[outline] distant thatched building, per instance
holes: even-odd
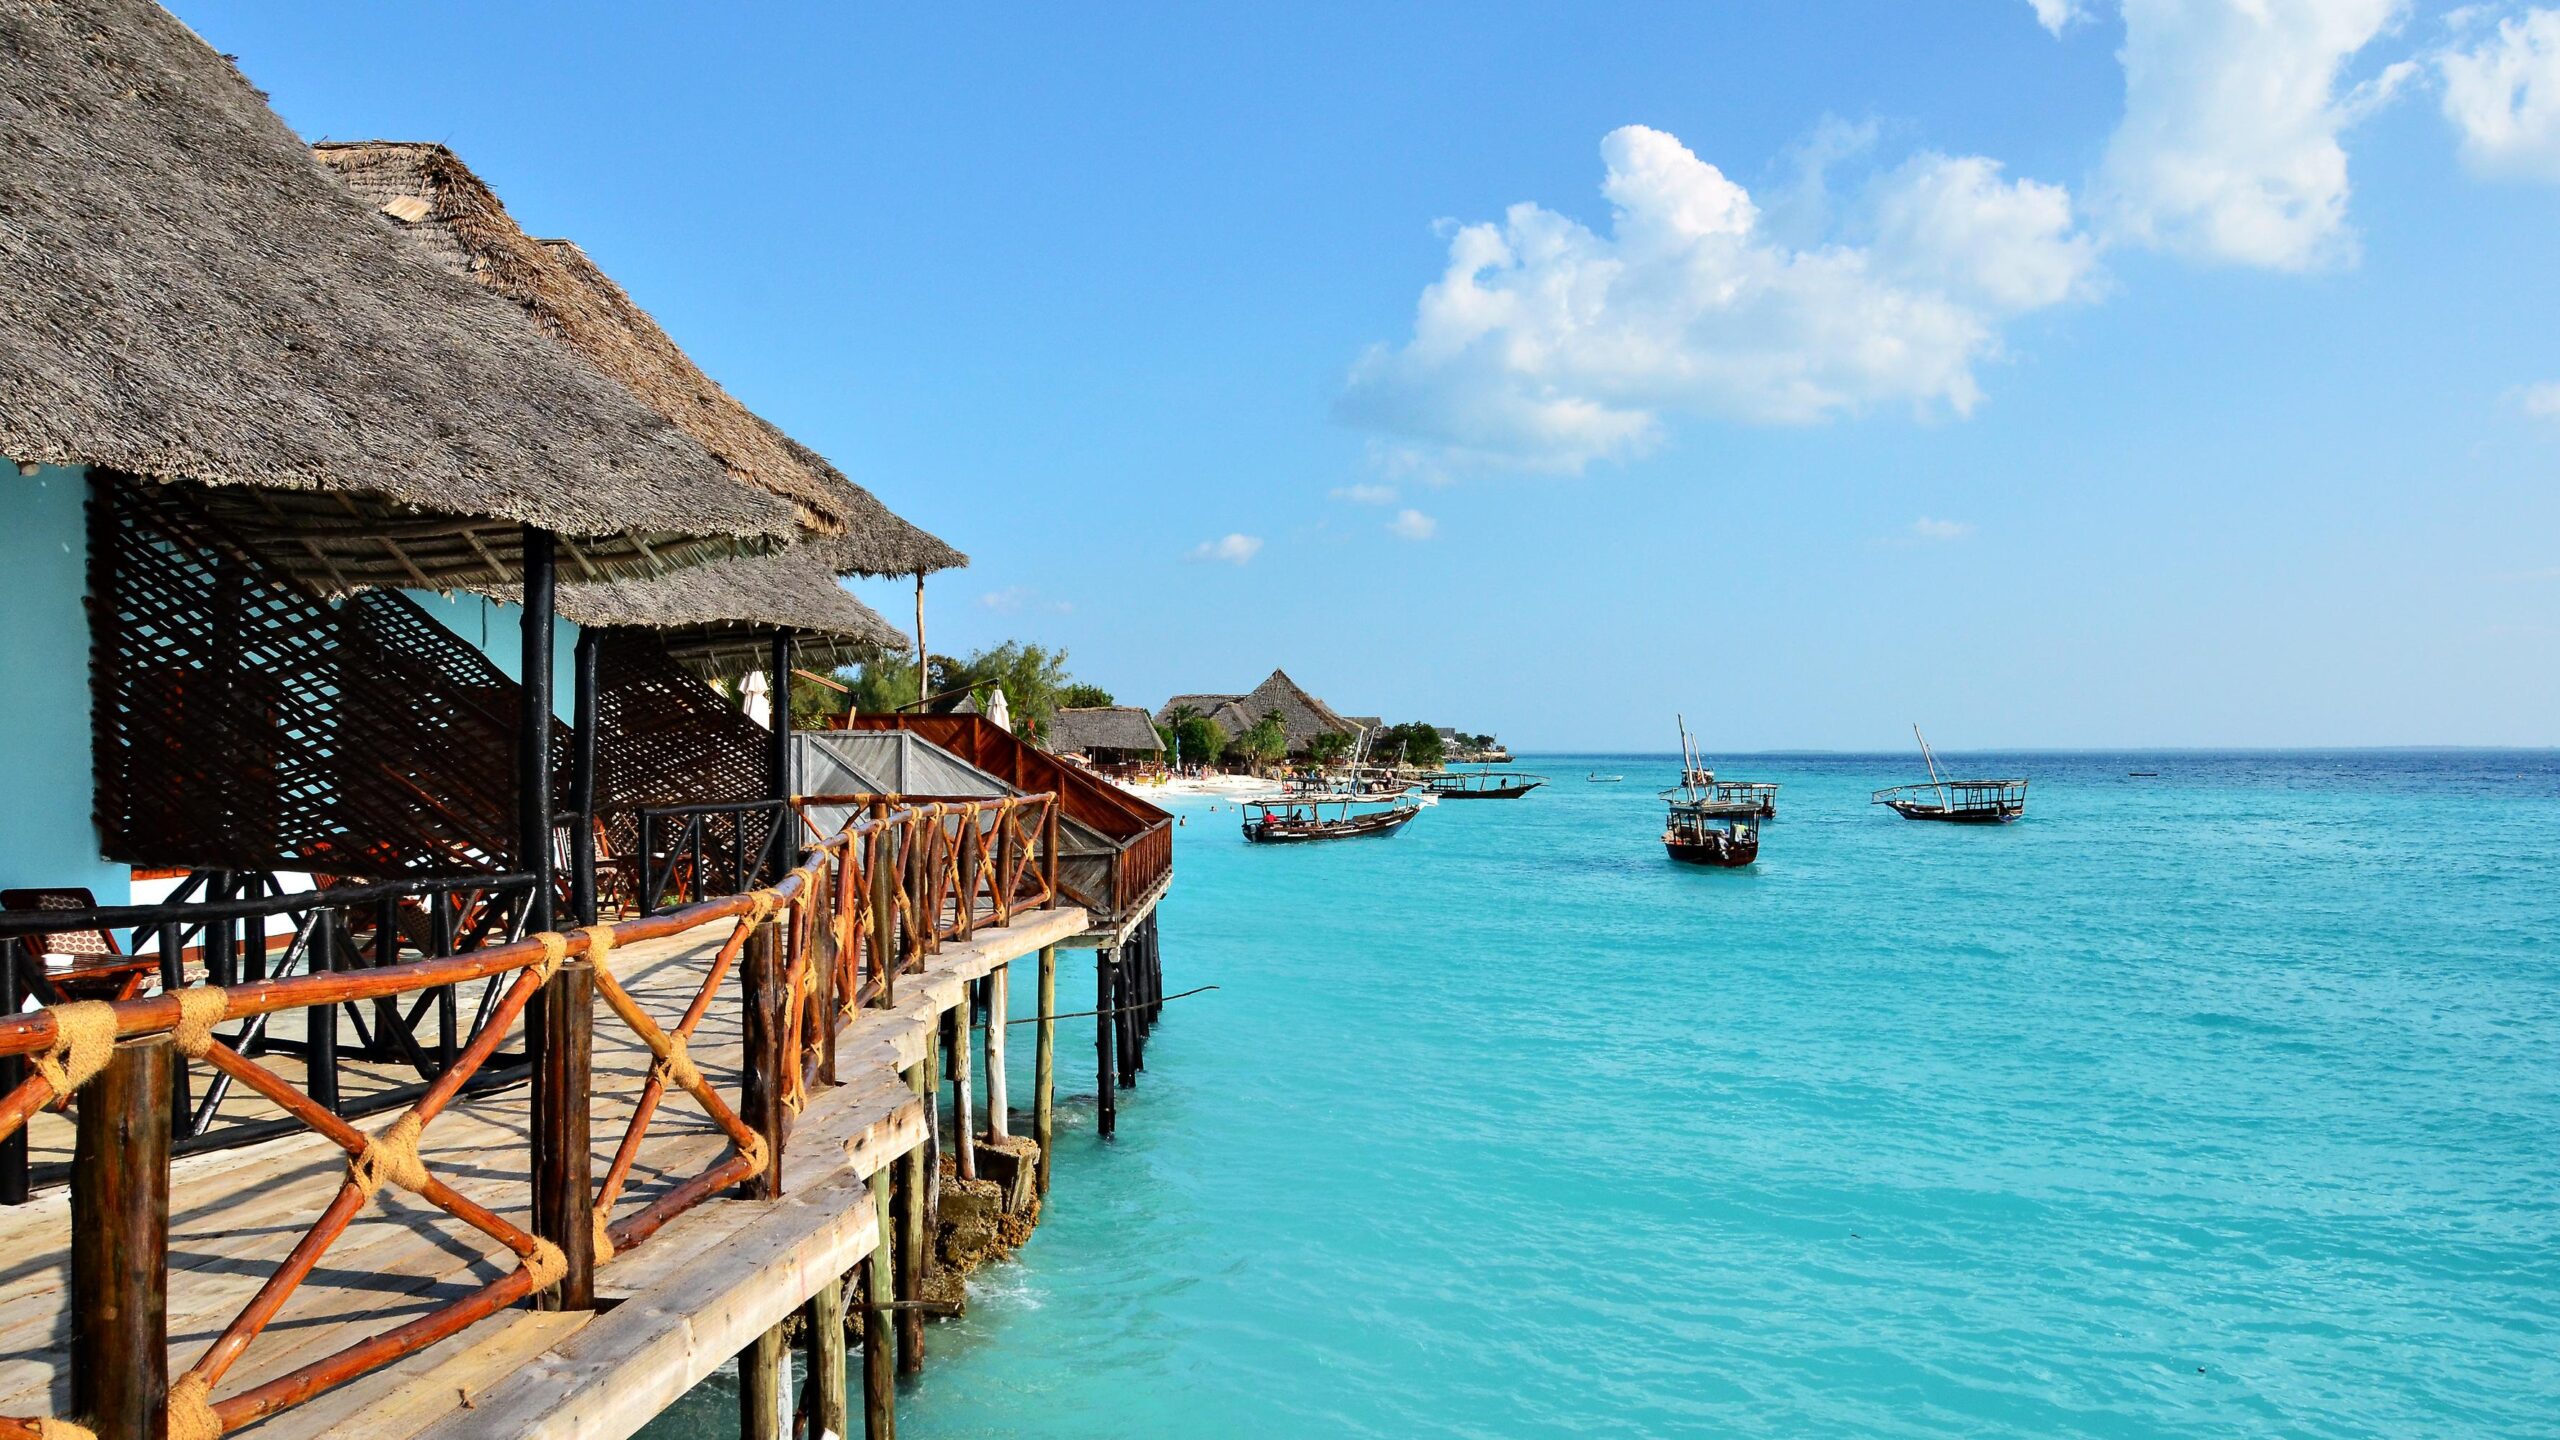
[[[1049,730],[1047,748],[1058,755],[1081,755],[1096,765],[1109,766],[1143,764],[1162,758],[1162,741],[1144,709],[1127,705],[1080,708],[1062,708],[1056,711]]]
[[[1157,714],[1158,722],[1169,724],[1184,710],[1211,718],[1231,739],[1275,712],[1281,717],[1290,756],[1304,756],[1320,735],[1335,734],[1356,741],[1362,729],[1293,681],[1284,671],[1275,669],[1263,683],[1245,694],[1190,694],[1174,696]]]

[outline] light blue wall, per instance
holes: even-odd
[[[472,595],[413,590],[404,593],[457,635],[481,651],[511,679],[521,679],[521,607]],[[553,706],[556,717],[565,723],[574,717],[574,650],[579,631],[574,623],[554,617]]]
[[[90,723],[89,628],[83,601],[86,592],[85,471],[50,467],[22,477],[13,461],[0,466],[9,501],[0,517],[0,887],[87,886],[106,905],[130,901],[130,871],[104,861],[97,853]]]

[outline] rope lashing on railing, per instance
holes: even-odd
[[[652,1066],[652,1077],[665,1086],[689,1092],[697,1091],[703,1083],[701,1073],[690,1058],[686,1035],[677,1031],[664,1032],[668,1047]]]
[[[584,928],[582,932],[587,938],[586,958],[598,971],[610,972],[610,955],[616,943],[614,926],[608,923],[598,923]]]
[[[591,1208],[591,1242],[593,1264],[600,1266],[612,1259],[616,1252],[609,1235],[609,1218],[606,1210],[601,1207]]]
[[[431,1181],[417,1148],[424,1124],[414,1110],[369,1139],[363,1151],[349,1160],[349,1180],[370,1200],[386,1180],[412,1192],[423,1192]]]
[[[542,932],[530,938],[541,947],[541,958],[531,969],[539,984],[546,984],[557,972],[567,953],[568,937],[556,932]]]
[[[747,1177],[751,1179],[763,1175],[770,1166],[770,1150],[765,1138],[760,1132],[750,1132],[739,1148],[742,1156],[750,1166]]]
[[[531,1254],[523,1257],[523,1268],[531,1278],[531,1290],[535,1292],[546,1290],[563,1278],[567,1272],[566,1257],[555,1242],[536,1236]]]
[[[228,992],[217,986],[203,986],[181,990],[177,996],[181,1016],[171,1033],[177,1047],[186,1058],[201,1060],[209,1054],[215,1042],[212,1026],[227,1017],[229,1000]]]
[[[94,1431],[75,1421],[49,1417],[35,1418],[31,1423],[38,1440],[99,1440]]]
[[[210,1403],[211,1382],[202,1374],[191,1370],[170,1384],[167,1399],[167,1440],[219,1440],[224,1426]]]
[[[51,1006],[49,1011],[55,1023],[55,1036],[49,1049],[29,1056],[29,1061],[57,1099],[66,1098],[101,1071],[112,1056],[120,1027],[112,1001],[77,1001]]]

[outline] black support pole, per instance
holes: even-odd
[[[521,688],[517,759],[518,807],[518,868],[536,878],[528,900],[527,933],[553,929],[555,897],[550,750],[553,693],[554,537],[547,531],[526,525],[522,538]]]
[[[599,631],[581,626],[574,653],[574,723],[571,804],[575,814],[572,836],[572,905],[576,924],[593,924],[599,919],[596,872],[597,854],[595,823],[598,745],[597,727]]]
[[[770,635],[770,695],[773,712],[769,736],[768,768],[773,798],[786,802],[790,799],[790,759],[792,724],[792,680],[794,636],[790,627],[776,626]],[[770,872],[763,878],[770,883],[789,867],[791,847],[787,841],[778,841],[768,846]],[[776,811],[771,822],[787,834],[793,822],[787,808]]]

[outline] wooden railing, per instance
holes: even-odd
[[[1056,796],[876,807],[814,844],[773,887],[692,904],[674,911],[375,968],[189,986],[131,1000],[70,1002],[0,1019],[0,1057],[22,1057],[33,1072],[0,1096],[0,1137],[77,1094],[81,1138],[70,1203],[72,1391],[83,1422],[100,1434],[216,1435],[254,1422],[445,1339],[530,1296],[559,1309],[592,1308],[595,1269],[640,1247],[675,1217],[732,1186],[776,1197],[792,1120],[812,1084],[833,1077],[837,1029],[863,1006],[893,1004],[896,979],[949,941],[1056,901]],[[162,1325],[167,1306],[168,1148],[175,1076],[186,1062],[205,1064],[347,1152],[347,1173],[321,1214],[210,1345],[172,1381]],[[386,1183],[478,1232],[513,1260],[508,1272],[418,1315],[412,1295],[385,1295],[383,1309],[406,1316],[356,1343],[217,1401],[212,1393]],[[409,997],[473,981],[489,982],[485,1023],[389,1126],[362,1131],[242,1049],[243,1037],[275,1013]],[[521,1225],[446,1184],[421,1153],[423,1136],[486,1067],[518,1019],[526,1020],[532,1058],[529,1224]],[[615,948],[730,925],[681,1018],[661,1025],[614,974]],[[600,1182],[592,1176],[592,1059],[597,1000],[653,1057],[639,1100]],[[726,1142],[718,1158],[625,1215],[615,1213],[670,1089],[690,1095]],[[688,1051],[698,1026],[726,998],[738,1005],[744,1052],[734,1096],[709,1081]],[[59,1422],[0,1416],[0,1437],[38,1437]],[[121,1143],[92,1144],[92,1127]]]

